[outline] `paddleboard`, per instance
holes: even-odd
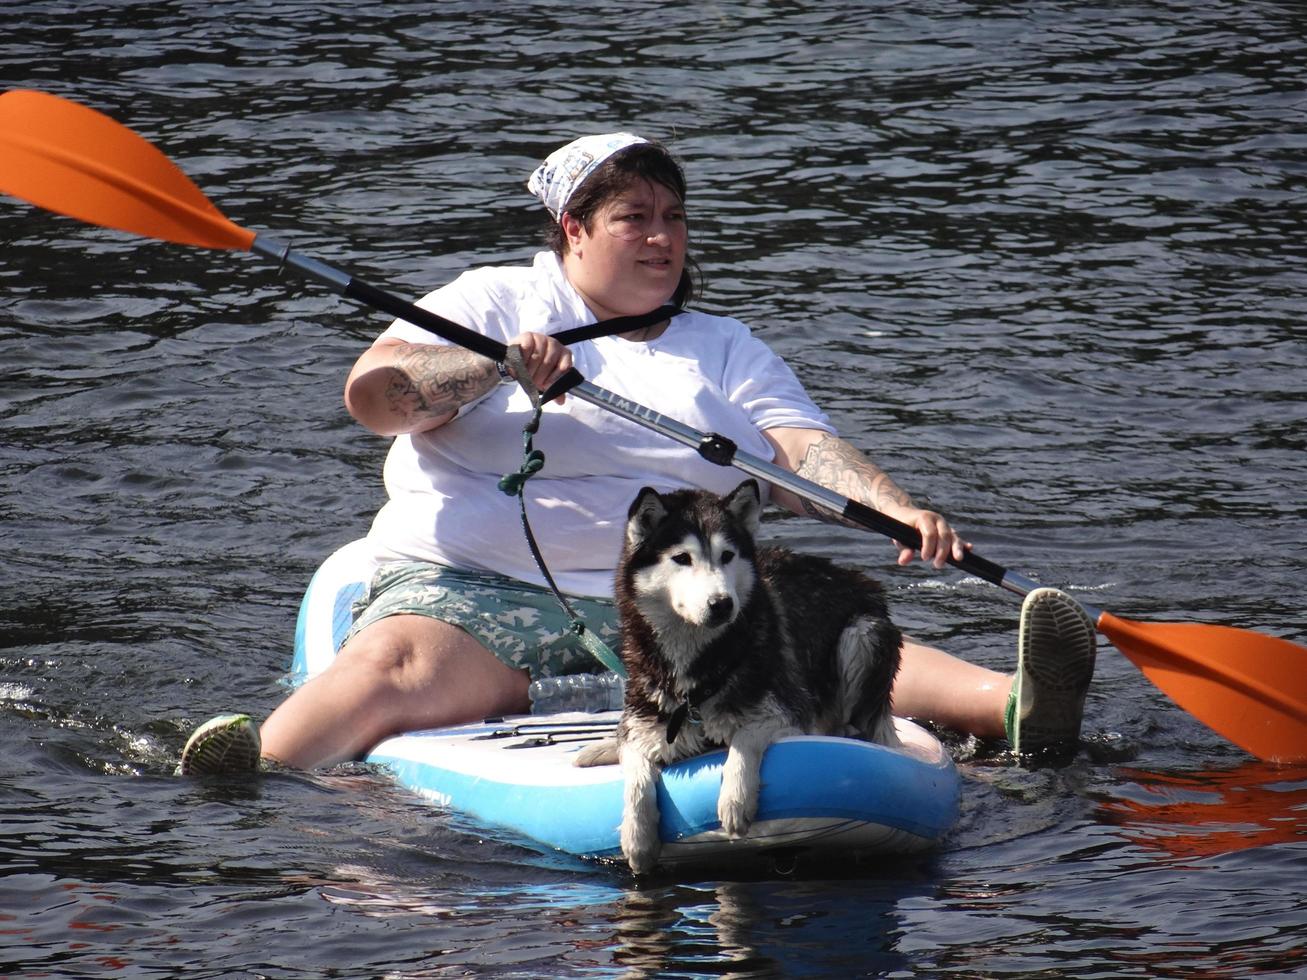
[[[863,855],[911,855],[936,847],[958,816],[959,776],[946,750],[927,730],[900,718],[895,725],[903,747],[893,749],[852,739],[812,736],[785,738],[772,745],[764,756],[758,814],[746,838],[730,839],[722,831],[715,812],[725,754],[723,750],[680,762],[663,771],[659,788],[663,865],[749,864],[767,858],[779,863],[825,857],[850,860]],[[620,859],[619,829],[624,798],[620,766],[578,767],[572,763],[580,748],[614,732],[620,712],[515,716],[392,737],[375,746],[366,761],[388,768],[402,785],[440,806],[461,813],[489,831],[583,858]],[[303,599],[297,623],[291,680],[298,684],[328,668],[352,622],[352,608],[374,570],[365,541],[355,541],[332,554],[315,573]]]

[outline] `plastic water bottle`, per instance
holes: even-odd
[[[613,672],[599,673],[583,673],[543,678],[530,683],[529,696],[532,702],[531,713],[536,714],[550,714],[566,712],[598,712],[621,709],[624,701],[625,679]]]

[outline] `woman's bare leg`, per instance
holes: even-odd
[[[925,646],[905,637],[903,643],[901,665],[893,689],[893,710],[896,715],[924,719],[959,732],[973,734],[980,737],[1004,737],[1004,715],[1013,677],[959,659],[932,647]]]
[[[402,732],[463,723],[494,715],[527,711],[528,673],[506,665],[462,629],[424,616],[397,615],[378,620],[351,639],[326,671],[301,686],[267,718],[261,729],[263,757],[297,768],[310,769],[359,758],[384,738]]]

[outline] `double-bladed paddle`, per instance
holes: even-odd
[[[423,327],[448,340],[499,362],[505,357],[505,345],[394,296],[229,221],[167,157],[140,136],[97,111],[50,94],[13,89],[0,96],[0,191],[82,221],[146,237],[202,247],[256,252],[323,282],[346,297]],[[1189,623],[1139,623],[1085,606],[1096,627],[1158,687],[1184,709],[1235,744],[1267,761],[1307,761],[1307,647],[1241,628]],[[892,539],[920,547],[917,529],[740,450],[722,436],[701,432],[594,385],[574,371],[547,393],[548,398],[564,391],[693,448],[713,463],[733,466]],[[972,553],[950,563],[987,581],[1023,596],[1039,584]]]

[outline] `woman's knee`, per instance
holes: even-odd
[[[526,671],[507,665],[462,628],[423,616],[394,616],[378,621],[359,632],[341,652],[336,663],[357,676],[348,678],[387,706],[387,711],[406,719],[406,724],[427,727],[464,722],[492,714],[516,713],[528,710]]]
[[[368,626],[351,638],[340,651],[336,663],[342,668],[396,686],[420,682],[438,668],[440,661],[468,642],[476,643],[459,627],[426,617],[409,615],[387,617]]]

